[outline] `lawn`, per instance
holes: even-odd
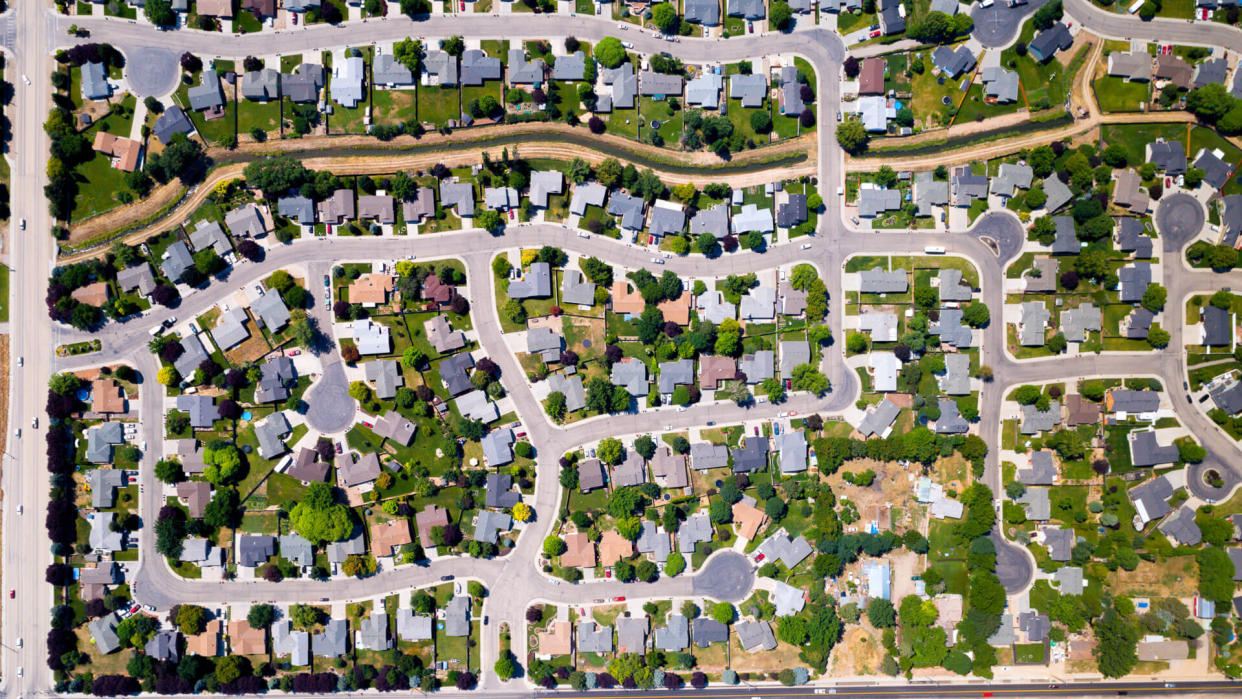
[[[657,129],[666,147],[675,147],[680,140],[683,129],[683,111],[673,109],[667,100],[655,100],[649,97],[642,97],[640,105],[642,124],[647,131],[651,128],[653,119],[661,124]]]
[[[244,99],[236,103],[237,115],[237,129],[239,133],[249,133],[252,128],[257,126],[270,134],[279,131],[281,114],[281,100],[276,100],[261,102]],[[230,115],[226,114],[224,118],[215,121],[227,120]]]
[[[110,158],[92,150],[88,159],[76,168],[75,172],[78,180],[78,193],[71,219],[77,221],[102,213],[124,203],[117,195],[123,192],[133,195],[124,182],[125,172],[113,167]],[[129,137],[135,101],[134,96],[127,96],[122,103],[128,108],[126,117],[111,114],[101,119],[83,133],[88,142],[93,142],[97,132],[102,129],[119,136]]]
[[[9,318],[9,287],[10,271],[7,266],[0,266],[0,322],[8,322]]]
[[[373,123],[382,124],[401,124],[414,114],[417,97],[416,90],[374,89],[372,93],[372,107]]]
[[[1015,663],[1020,664],[1041,664],[1045,662],[1045,645],[1042,643],[1015,644]]]
[[[1072,83],[1073,74],[1081,65],[1087,52],[1081,50],[1069,66],[1063,66],[1056,57],[1044,63],[1040,63],[1028,54],[1019,57],[1015,48],[1011,47],[1003,52],[1001,61],[1004,66],[1017,71],[1026,102],[1032,110],[1046,109],[1064,102]],[[1024,24],[1018,41],[1028,44],[1034,34],[1033,20],[1027,20]]]
[[[838,31],[843,35],[847,34],[857,29],[874,24],[876,21],[876,15],[859,12],[852,12],[850,13],[839,13],[837,23]]]
[[[967,94],[966,98],[959,107],[955,123],[963,123],[1012,113],[1018,110],[1022,105],[1016,102],[1006,104],[994,103],[989,104],[984,101],[983,87],[976,82],[971,87]]]
[[[235,33],[250,33],[262,31],[263,27],[262,23],[249,11],[239,11],[235,13],[235,17],[232,22],[232,31]]]
[[[1131,82],[1119,77],[1104,75],[1093,81],[1092,86],[1100,108],[1104,112],[1130,112],[1141,111],[1143,105],[1150,100],[1150,90],[1151,86],[1149,82]]]
[[[608,133],[624,136],[637,140],[638,136],[640,118],[637,109],[615,109],[607,116],[606,129]]]
[[[460,118],[460,94],[456,86],[439,86],[427,87],[419,86],[417,90],[417,113],[420,121],[441,125],[445,124],[448,120]]]
[[[1179,141],[1186,144],[1188,130],[1184,124],[1156,124],[1119,124],[1101,125],[1100,130],[1101,149],[1113,144],[1120,144],[1127,149],[1127,161],[1133,163],[1142,163],[1146,161],[1145,149],[1147,144],[1159,138],[1163,138],[1168,141]],[[1193,150],[1187,152],[1193,154]]]
[[[953,80],[943,76],[934,75],[930,67],[921,74],[915,73],[911,81],[912,98],[910,104],[916,124],[927,126],[941,126],[949,124],[951,110],[962,100],[962,92],[958,87],[960,80]],[[931,66],[930,51],[920,55],[925,66]],[[944,103],[947,97],[949,104]]]

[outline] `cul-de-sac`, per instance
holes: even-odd
[[[1242,5],[1227,0],[0,0],[0,691],[4,696],[445,695],[509,697],[971,697],[1242,695]]]

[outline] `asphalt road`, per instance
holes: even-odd
[[[514,226],[498,240],[478,231],[410,239],[303,241],[273,251],[263,263],[241,265],[229,281],[190,296],[175,313],[189,318],[214,304],[239,284],[294,262],[326,266],[336,259],[461,256],[466,260],[474,301],[475,324],[482,344],[503,369],[503,380],[540,455],[534,503],[538,518],[509,554],[494,560],[448,559],[427,567],[387,570],[365,580],[254,582],[223,585],[180,579],[153,553],[153,536],[142,536],[143,565],[133,585],[138,600],[165,608],[176,602],[216,603],[251,600],[355,599],[436,582],[442,574],[479,578],[495,592],[484,605],[493,631],[503,621],[516,628],[529,601],[581,602],[594,596],[667,597],[691,594],[743,595],[748,577],[736,560],[718,553],[700,573],[638,586],[608,582],[570,587],[544,575],[533,565],[559,499],[555,457],[566,448],[608,436],[772,416],[778,410],[840,412],[857,398],[857,381],[835,349],[826,352],[825,368],[835,388],[824,400],[798,394],[784,407],[697,406],[684,412],[659,411],[590,420],[565,428],[545,420],[512,354],[505,350],[491,298],[490,250],[533,244],[552,244],[628,267],[648,266],[650,253],[602,238],[583,239],[559,225]],[[983,391],[978,431],[994,444],[999,433],[1001,397],[1011,385],[1069,377],[1118,374],[1159,376],[1164,380],[1182,421],[1198,435],[1213,458],[1237,476],[1236,446],[1174,388],[1184,376],[1184,358],[1177,352],[1092,356],[1017,362],[1008,356],[998,310],[1003,302],[1003,274],[992,250],[973,236],[918,233],[898,235],[849,232],[841,220],[839,200],[827,196],[829,208],[809,251],[794,245],[776,246],[763,255],[743,253],[717,259],[669,259],[665,268],[696,277],[748,271],[806,259],[817,263],[829,285],[833,334],[841,339],[841,267],[850,253],[919,253],[925,245],[944,245],[950,253],[972,258],[980,272],[983,299],[998,317],[984,332],[983,362],[994,368],[997,383]],[[25,369],[14,369],[10,432],[39,413],[51,362],[49,348],[68,333],[53,329],[44,312],[45,277],[53,253],[41,191],[47,143],[40,125],[50,97],[48,85],[41,79],[16,87],[13,160],[13,220],[25,217],[31,234],[11,236],[13,325],[24,330],[14,336],[14,355],[25,355]],[[450,16],[412,23],[402,18],[243,36],[224,36],[193,31],[165,32],[119,20],[72,18],[92,31],[91,41],[108,41],[127,53],[134,82],[158,90],[161,57],[188,50],[205,57],[284,53],[420,35],[434,37],[462,33],[462,21]],[[41,570],[50,559],[41,526],[47,486],[38,469],[4,469],[5,503],[23,503],[29,511],[23,518],[5,506],[4,587],[16,590],[20,602],[4,609],[5,688],[9,694],[32,695],[50,685],[42,650],[50,591],[37,576],[14,571]],[[668,51],[688,62],[729,61],[764,54],[797,53],[818,69],[820,98],[826,106],[837,102],[836,68],[844,53],[837,35],[821,30],[750,36],[744,41],[681,40],[673,45],[633,28],[620,35],[644,52]],[[1239,51],[1242,34],[1221,25],[1195,25],[1165,20],[1149,23],[1092,9],[1085,0],[1066,0],[1066,10],[1091,30],[1116,37],[1135,36],[1194,44],[1210,41]],[[45,77],[51,70],[50,49],[72,43],[63,31],[71,21],[32,3],[21,3],[0,19],[0,26],[16,28],[23,41],[14,58],[14,73]],[[471,38],[574,35],[592,41],[616,33],[614,23],[593,17],[519,15],[469,17]],[[160,309],[141,320],[104,329],[104,352],[58,365],[61,369],[129,358],[146,376],[155,376],[155,359],[145,351],[146,328],[171,313]],[[1192,292],[1242,285],[1242,274],[1212,275],[1169,264],[1165,272],[1170,301],[1163,324],[1181,344],[1182,298]],[[833,138],[820,139],[820,187],[823,192],[842,182],[841,159]],[[140,400],[144,435],[150,445],[162,434],[162,406],[156,390],[145,390]],[[151,522],[157,502],[152,470],[157,453],[145,454],[140,512]],[[865,691],[869,694],[934,696],[980,691],[993,685],[948,689],[907,686]],[[41,442],[29,431],[8,448],[21,464],[41,463]],[[1133,687],[1135,692],[1163,689],[1149,685],[1084,684],[1069,690],[1078,693]],[[999,493],[999,466],[995,451],[988,457],[985,481]],[[489,667],[498,649],[495,631],[483,637],[483,667]],[[1046,685],[999,685],[996,692],[1045,693]],[[761,693],[750,688],[709,692],[723,696]],[[763,696],[798,696],[811,690],[782,689]],[[500,683],[488,674],[483,688],[503,694]],[[1018,572],[1006,589],[1028,585],[1015,561]],[[999,557],[1030,557],[1024,549],[1014,547]],[[1204,682],[1199,688],[1213,692],[1232,684]],[[514,652],[524,656],[524,634],[516,634]],[[26,637],[23,651],[10,650],[16,636]]]

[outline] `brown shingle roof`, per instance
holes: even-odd
[[[421,545],[425,548],[430,548],[435,545],[431,538],[431,532],[434,527],[448,525],[448,513],[446,509],[438,506],[431,506],[416,514],[415,520]]]
[[[97,131],[93,147],[97,151],[116,159],[115,167],[126,172],[133,172],[137,167],[142,147],[140,142],[124,137],[119,137],[104,131]]]
[[[590,540],[587,534],[580,532],[566,535],[564,539],[567,546],[565,553],[561,554],[560,562],[563,567],[571,567],[594,568],[596,564],[596,555],[594,545]]]
[[[422,294],[425,300],[434,301],[442,306],[446,305],[452,302],[456,294],[456,290],[453,286],[442,283],[438,276],[430,275],[423,282]]]
[[[599,543],[599,552],[600,564],[606,567],[611,566],[619,560],[633,555],[633,543],[614,531],[608,531],[603,534]]]
[[[859,95],[879,95],[884,93],[884,84],[885,62],[883,58],[867,58],[862,61],[859,77]]]
[[[754,539],[758,532],[767,521],[767,516],[763,511],[744,501],[738,501],[732,507],[732,513],[733,519],[737,526],[737,534],[739,538]]]
[[[230,649],[233,654],[242,655],[258,655],[266,653],[266,628],[253,629],[247,620],[243,619],[228,622],[228,630]]]
[[[683,292],[676,300],[665,300],[657,305],[662,314],[665,322],[673,322],[679,325],[686,325],[689,323],[691,306],[692,299],[690,294]]]
[[[713,390],[717,388],[719,381],[733,380],[736,376],[736,361],[731,357],[719,355],[702,356],[700,360],[699,380],[700,390]]]
[[[371,527],[371,548],[373,556],[380,557],[393,555],[394,551],[404,545],[412,542],[408,521],[403,518],[399,518],[382,525],[375,525]]]
[[[98,379],[92,382],[91,391],[92,411],[99,413],[124,413],[126,409],[125,395],[118,384],[111,379]]]
[[[631,293],[630,289],[631,285],[625,280],[616,280],[611,289],[613,313],[640,315],[645,308],[645,302],[636,287]]]
[[[109,290],[106,282],[101,281],[78,288],[71,292],[71,297],[81,303],[99,307],[103,306],[108,300],[109,294]]]
[[[215,657],[218,653],[218,640],[221,627],[220,619],[213,619],[207,622],[205,630],[199,634],[191,636],[186,636],[186,652],[206,657]]]
[[[572,653],[571,623],[567,621],[552,622],[548,631],[542,631],[538,633],[538,654],[555,656],[566,655]]]
[[[387,301],[387,296],[393,289],[393,279],[391,275],[376,273],[372,273],[362,276],[351,284],[348,289],[350,303],[367,303],[382,304]]]

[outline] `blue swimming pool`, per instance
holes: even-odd
[[[90,395],[90,391],[86,389],[79,389],[76,394],[78,400],[83,402],[88,400]]]
[[[252,416],[252,414],[250,411],[246,411],[241,414],[241,419],[247,421],[251,420]]]

